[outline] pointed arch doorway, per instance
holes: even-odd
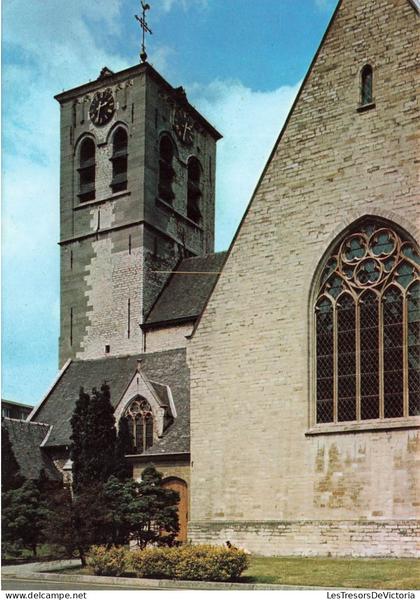
[[[178,492],[180,499],[178,505],[179,531],[176,539],[181,542],[187,542],[188,509],[188,487],[185,481],[176,477],[168,477],[163,482],[163,487]]]

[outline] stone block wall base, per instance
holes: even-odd
[[[224,544],[228,540],[235,546],[248,550],[253,554],[271,556],[329,556],[338,557],[342,556],[363,557],[420,557],[420,547],[418,543],[420,536],[420,521],[412,520],[370,521],[349,521],[198,521],[189,523],[189,540],[194,543]]]

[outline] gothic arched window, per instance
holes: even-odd
[[[199,161],[194,156],[188,160],[188,176],[187,199],[187,217],[197,223],[199,223],[201,219],[200,203],[200,199],[202,195],[201,186],[201,166]]]
[[[128,155],[127,151],[128,143],[128,138],[126,130],[122,127],[118,127],[113,136],[112,151],[112,155],[111,159],[112,165],[112,176],[111,187],[113,193],[126,190],[127,188],[127,169]]]
[[[81,201],[95,200],[95,172],[96,168],[95,163],[95,143],[90,137],[86,137],[80,144],[79,161],[79,166],[78,170],[79,174],[79,191],[78,195]]]
[[[370,64],[366,64],[363,68],[361,72],[361,106],[373,103],[373,70]]]
[[[175,172],[173,167],[174,149],[173,143],[168,135],[164,135],[160,140],[159,151],[159,175],[158,194],[161,199],[171,203],[175,196],[172,188]]]
[[[326,261],[315,303],[316,357],[316,423],[327,423],[408,417],[420,414],[420,252],[417,244],[390,226],[367,221],[345,237],[333,250]]]
[[[141,453],[153,445],[154,439],[154,426],[153,413],[150,404],[146,399],[138,397],[131,402],[125,411],[124,416],[127,420],[129,430],[132,442],[132,450],[137,453]]]

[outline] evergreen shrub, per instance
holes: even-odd
[[[92,567],[95,575],[110,576],[118,577],[128,570],[130,565],[130,553],[127,547],[115,547],[108,548],[105,546],[92,546],[87,555],[87,564]]]
[[[237,579],[248,566],[248,556],[240,550],[208,545],[186,545],[181,547],[163,548],[151,548],[141,551],[133,551],[130,556],[131,568],[138,577],[151,578],[170,578],[184,580],[225,581]]]
[[[171,579],[175,578],[175,568],[176,568],[178,548],[162,547],[150,547],[143,550],[138,550],[131,552],[130,562],[131,570],[135,572],[136,576],[142,578],[166,578]]]

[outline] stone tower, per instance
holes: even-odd
[[[70,358],[99,358],[103,356],[136,353],[143,351],[141,324],[159,294],[170,272],[182,257],[204,255],[214,250],[215,168],[216,141],[222,136],[189,104],[183,88],[174,88],[151,66],[146,62],[115,74],[105,67],[96,80],[57,95],[61,108],[61,163],[60,212],[61,284],[60,367]]]

